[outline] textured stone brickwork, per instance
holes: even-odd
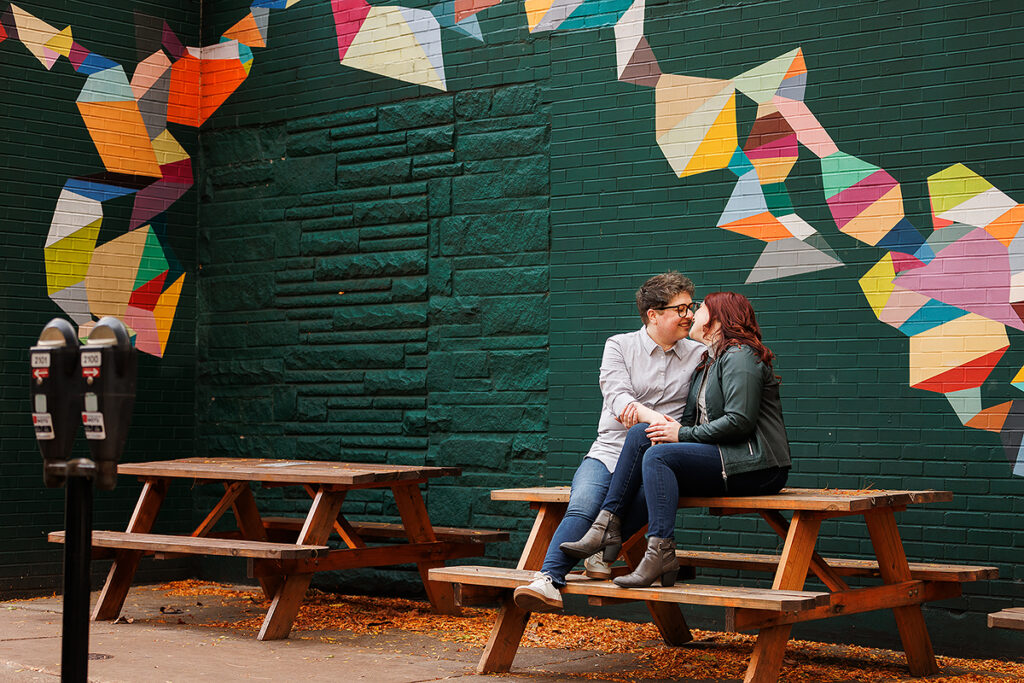
[[[409,102],[288,120],[257,127],[232,127],[203,133],[205,190],[200,213],[200,348],[198,413],[201,454],[455,465],[466,469],[461,479],[431,483],[427,501],[436,524],[521,527],[523,517],[489,502],[491,488],[536,482],[546,455],[547,403],[548,113],[534,84],[430,96]],[[343,509],[355,518],[397,514],[389,492],[353,492]],[[280,512],[300,512],[309,500],[301,492],[286,491],[274,506]]]

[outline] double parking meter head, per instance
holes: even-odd
[[[46,325],[30,352],[32,415],[36,438],[44,461],[44,482],[47,487],[59,487],[64,483],[66,462],[70,456],[81,415],[79,384],[79,342],[74,328],[68,321],[57,318]]]
[[[96,468],[96,486],[102,490],[112,490],[116,483],[116,468],[125,444],[135,399],[137,367],[137,353],[132,344],[127,330],[121,321],[112,316],[99,319],[80,351],[81,381],[81,419]]]

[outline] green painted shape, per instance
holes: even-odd
[[[933,213],[937,215],[957,206],[967,200],[992,188],[991,184],[981,176],[975,173],[962,164],[955,164],[929,177],[928,184]]]
[[[945,394],[948,401],[960,420],[965,424],[982,411],[982,405],[981,386]]]
[[[132,289],[136,289],[168,270],[169,266],[161,243],[155,231],[147,225],[144,229],[148,232],[136,279]]]
[[[825,198],[829,199],[879,170],[880,168],[842,151],[838,151],[821,159],[822,180]]]
[[[761,186],[768,208],[776,217],[786,215],[795,212],[790,198],[784,183],[776,183]]]
[[[78,97],[76,102],[105,102],[134,101],[135,99],[128,80],[122,67],[116,66],[90,75]]]

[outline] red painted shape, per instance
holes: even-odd
[[[364,0],[332,0],[332,5],[338,42],[339,60],[343,59],[370,10],[370,4]]]
[[[133,291],[128,305],[153,312],[159,300],[160,295],[163,290],[168,271],[164,271],[163,273],[137,289]]]
[[[1010,346],[1006,346],[963,365],[944,372],[912,386],[916,388],[941,393],[946,393],[978,387],[984,383],[1003,355]]]

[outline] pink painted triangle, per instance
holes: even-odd
[[[890,252],[895,272],[898,273],[909,270],[920,268],[925,265],[921,260],[911,255],[896,251]]]
[[[136,193],[129,225],[129,229],[133,230],[145,224],[153,217],[163,212],[183,195],[189,188],[190,184],[168,182],[162,180],[151,184]]]
[[[894,280],[895,284],[1020,330],[1024,330],[1024,324],[1009,303],[1010,281],[1009,255],[1006,247],[983,229],[974,230],[942,250],[925,266],[905,271]]]
[[[797,137],[795,133],[794,134],[779,138],[773,141],[749,150],[743,150],[749,159],[767,159],[783,157],[794,157],[798,156]]]
[[[370,10],[370,5],[364,0],[332,0],[332,9],[335,23],[339,54],[339,60],[343,59],[347,51],[363,24]]]
[[[840,229],[885,195],[889,191],[898,185],[897,181],[888,173],[883,170],[879,170],[827,200],[829,206],[837,225]]]
[[[59,58],[61,55],[57,52],[51,49],[44,46],[43,52],[46,62],[45,67],[49,71]]]
[[[70,53],[69,58],[76,71],[80,68],[84,60],[90,53],[88,49],[75,42],[72,46]]]

